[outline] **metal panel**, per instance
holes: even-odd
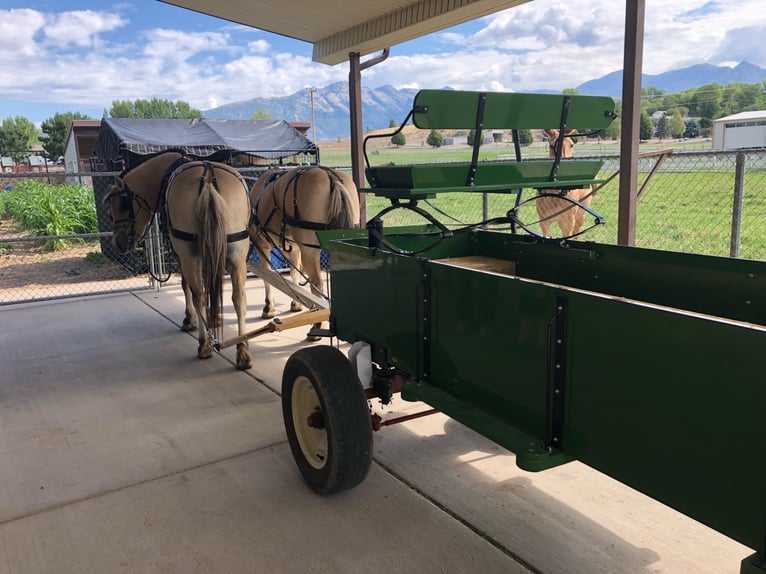
[[[763,416],[766,394],[760,355],[766,341],[766,306],[757,299],[766,277],[766,263],[573,242],[533,241],[507,234],[480,231],[443,241],[423,259],[366,247],[366,238],[351,239],[330,245],[334,262],[332,310],[341,339],[372,341],[380,365],[399,367],[413,377],[401,396],[411,400],[423,400],[515,452],[520,465],[534,471],[576,458],[750,547],[762,550],[766,510],[766,426]],[[401,249],[414,250],[433,238],[413,237],[389,228],[387,237]],[[494,273],[458,266],[485,257],[500,259]],[[464,261],[436,261],[446,257]]]
[[[441,0],[395,1],[364,0],[351,2],[344,0],[320,0],[309,2],[302,0],[288,0],[277,3],[266,0],[230,0],[214,3],[203,0],[161,0],[167,3],[314,44],[313,60],[332,65],[347,61],[350,53],[370,54],[388,47],[524,3],[530,0],[455,0],[447,3]]]

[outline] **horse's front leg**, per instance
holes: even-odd
[[[231,278],[232,290],[232,301],[237,316],[238,324],[238,333],[241,337],[246,331],[246,321],[247,299],[245,286],[246,278],[246,255],[235,260],[237,261],[229,266],[229,273]],[[252,365],[251,356],[249,350],[249,342],[246,340],[237,344],[236,367],[241,370],[251,369]]]

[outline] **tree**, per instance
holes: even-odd
[[[66,142],[73,120],[90,119],[89,116],[76,112],[67,112],[63,113],[56,113],[54,116],[43,121],[41,125],[41,129],[44,135],[43,140],[43,146],[47,159],[55,160],[64,155]]]
[[[476,134],[475,130],[471,129],[468,134],[467,137],[467,144],[473,146]],[[479,145],[480,145],[484,142],[480,141],[479,141]]]
[[[396,133],[391,137],[391,143],[397,146],[401,146],[405,145],[406,141],[406,139],[405,134],[402,132],[404,131],[400,131]]]
[[[679,138],[683,136],[685,129],[685,124],[680,112],[677,108],[673,112],[668,123],[668,130],[670,134],[673,138]]]
[[[651,118],[646,110],[642,110],[640,117],[640,131],[639,136],[641,140],[648,140],[653,136],[654,132],[654,127]]]
[[[392,118],[389,122],[389,128],[393,128],[398,127],[398,124],[396,120]]]
[[[574,88],[567,88],[563,90],[562,89],[562,94],[565,95],[579,95],[580,93],[578,89]]]
[[[432,129],[429,134],[425,142],[432,147],[436,148],[441,147],[443,142],[443,138],[442,134],[434,129]]]
[[[132,102],[128,100],[116,100],[112,102],[112,106],[110,110],[106,112],[109,117],[116,118],[145,118],[194,119],[201,119],[202,115],[201,111],[190,107],[188,103],[180,100],[173,102],[169,100],[154,98],[150,100],[139,99]]]
[[[714,83],[698,87],[695,91],[693,98],[696,104],[697,115],[712,120],[717,118],[720,113],[721,108],[720,104],[723,96],[723,88],[720,84]]]
[[[699,137],[701,132],[699,123],[694,119],[688,119],[685,123],[685,130],[682,137],[689,138],[694,138]]]
[[[260,107],[258,107],[251,116],[251,120],[273,120],[273,117],[271,113],[267,111]]]
[[[519,144],[529,144],[533,143],[534,139],[533,134],[531,129],[519,129],[518,132]]]
[[[662,115],[658,121],[655,131],[655,135],[661,140],[669,135],[669,131],[668,120],[666,115]]]
[[[36,128],[32,122],[25,117],[21,116],[7,117],[0,126],[0,154],[11,157],[16,162],[24,161],[29,156],[29,151],[38,139]]]

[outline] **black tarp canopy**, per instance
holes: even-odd
[[[318,163],[318,149],[304,134],[283,120],[243,120],[102,118],[96,150],[97,159],[110,166],[121,163],[128,167],[141,162],[143,156],[170,149],[179,149],[190,155],[215,161],[231,162],[233,157],[243,154],[273,161],[308,154],[315,156],[311,163]]]

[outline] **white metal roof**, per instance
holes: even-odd
[[[159,0],[167,3],[259,29],[308,42],[313,44],[313,61],[333,65],[348,61],[349,53],[357,53],[364,56],[412,39],[525,3],[531,0],[279,0],[218,0],[214,3],[207,0]]]
[[[762,120],[766,120],[766,110],[758,110],[756,111],[748,111],[742,112],[724,117],[714,120],[714,123],[725,122],[747,121]]]

